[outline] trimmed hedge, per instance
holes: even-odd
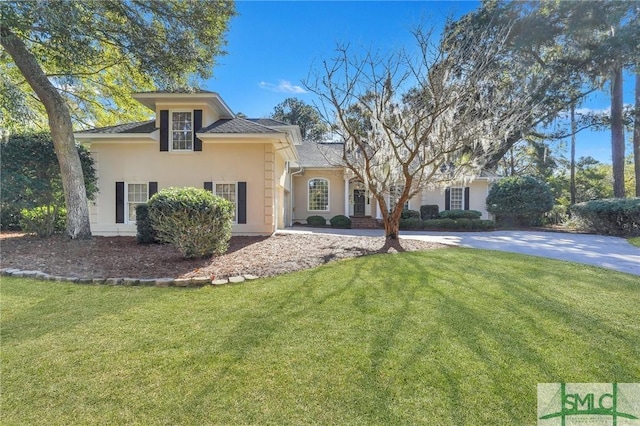
[[[401,219],[408,219],[415,218],[420,219],[420,212],[415,210],[411,210],[407,209],[408,210],[403,210],[401,213]]]
[[[330,223],[333,228],[350,229],[351,227],[351,219],[348,217],[344,215],[336,215],[330,219]]]
[[[581,224],[584,229],[601,234],[633,236],[640,235],[640,198],[627,198],[625,199],[611,199],[595,200],[577,204],[570,207],[570,210],[574,218]]]
[[[546,183],[532,176],[511,176],[499,180],[492,185],[486,200],[487,210],[496,216],[497,221],[510,225],[540,225],[543,215],[551,210],[554,204],[553,194]]]
[[[422,221],[422,225],[423,229],[428,230],[489,230],[495,228],[495,222],[491,220],[471,219],[465,218],[455,219],[445,218],[443,219],[433,219]]]
[[[156,233],[151,224],[151,221],[149,217],[149,208],[147,204],[141,204],[136,206],[136,224],[137,232],[136,237],[138,244],[153,244],[158,242],[156,237]]]
[[[402,230],[421,230],[422,228],[422,220],[416,217],[412,217],[410,218],[400,219],[399,224],[399,228]]]
[[[439,216],[439,206],[437,205],[422,205],[420,208],[420,217],[422,220],[437,219]]]
[[[326,220],[323,216],[316,215],[307,217],[306,221],[308,225],[313,226],[326,226]]]
[[[148,203],[149,219],[159,241],[172,244],[180,251],[185,258],[205,257],[213,254],[222,254],[227,250],[234,218],[234,205],[227,200],[213,195],[210,191],[196,188],[166,188],[155,194]]]
[[[439,213],[439,218],[446,219],[467,219],[471,220],[476,219],[481,219],[482,213],[478,211],[474,210],[446,210]]]

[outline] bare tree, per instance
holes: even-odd
[[[415,31],[416,53],[395,52],[385,57],[369,52],[362,57],[354,56],[348,47],[339,47],[335,59],[325,61],[319,74],[305,82],[306,87],[321,98],[320,110],[325,119],[333,124],[333,129],[344,141],[342,163],[365,184],[380,207],[387,239],[398,239],[400,216],[405,202],[425,189],[468,183],[481,172],[486,162],[502,149],[508,137],[530,121],[531,100],[527,95],[528,80],[519,81],[520,90],[513,92],[504,83],[503,71],[491,64],[503,51],[508,29],[503,34],[480,46],[476,43],[460,44],[454,47],[431,42],[431,32]]]

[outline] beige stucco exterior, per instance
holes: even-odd
[[[311,168],[304,170],[300,173],[293,175],[294,198],[293,222],[306,223],[307,217],[314,215],[321,216],[328,220],[337,215],[341,215],[345,214],[345,204],[344,195],[345,187],[344,174],[342,169],[335,168],[331,169]],[[308,184],[310,180],[315,178],[327,179],[329,182],[329,211],[317,211],[309,210],[308,199]]]

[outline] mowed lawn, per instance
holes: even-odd
[[[536,384],[547,382],[640,382],[640,277],[585,266],[513,254],[465,249],[445,249],[431,251],[372,256],[333,263],[313,270],[231,286],[194,289],[90,286],[3,277],[1,285],[1,413],[3,425],[138,424],[202,425],[207,424],[536,424]]]

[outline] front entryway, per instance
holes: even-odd
[[[354,211],[354,216],[358,217],[359,216],[365,216],[366,201],[365,190],[363,189],[353,189]]]

